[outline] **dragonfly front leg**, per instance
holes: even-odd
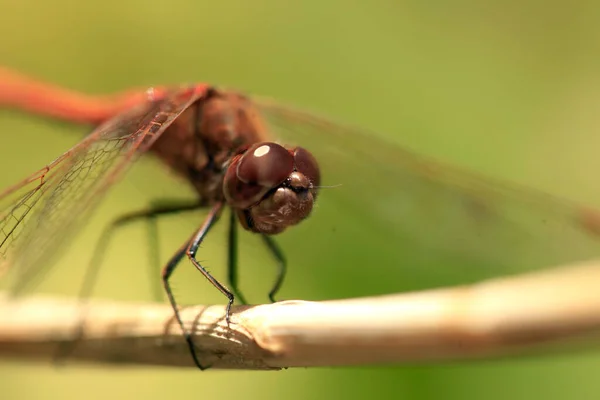
[[[199,247],[209,230],[218,220],[224,205],[221,201],[213,206],[200,229],[194,235],[191,240],[186,241],[183,245],[170,260],[163,270],[162,277],[164,288],[170,303],[173,309],[175,317],[181,328],[195,364],[199,369],[203,370],[207,368],[200,363],[192,338],[191,332],[185,328],[182,318],[169,281],[175,269],[183,257],[187,256],[195,267],[221,292],[228,298],[228,304],[226,310],[226,320],[229,325],[230,321],[230,310],[234,300],[234,295],[205,269],[195,258]]]
[[[228,304],[226,310],[226,320],[229,325],[230,321],[230,310],[235,298],[234,294],[209,273],[196,259],[196,255],[199,247],[209,230],[217,221],[225,204],[220,202],[215,205],[207,217],[203,225],[196,234],[190,243],[187,249],[186,254],[192,263],[209,281],[215,287],[228,298]]]

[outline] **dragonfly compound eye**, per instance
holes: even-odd
[[[303,148],[299,147],[294,150],[294,160],[295,170],[299,172],[308,178],[313,187],[318,187],[320,184],[320,172],[317,161],[313,155],[308,151]]]
[[[256,184],[263,186],[272,188],[277,186],[287,179],[294,167],[294,157],[286,148],[274,143],[257,143],[248,148],[241,158],[237,166],[237,176],[242,182]]]
[[[294,157],[286,148],[274,143],[258,143],[251,146],[241,155],[234,158],[228,168],[224,178],[224,195],[229,204],[237,208],[247,208],[259,202],[269,191],[283,183],[294,170]]]

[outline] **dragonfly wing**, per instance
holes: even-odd
[[[154,142],[178,116],[203,94],[192,88],[178,90],[160,99],[144,104],[118,115],[99,126],[86,138],[52,163],[0,195],[0,252],[8,269],[18,274],[16,292],[29,285],[33,278],[38,276],[85,222],[86,218],[107,192],[110,187],[140,155],[147,151]]]
[[[379,278],[395,276],[408,288],[463,283],[456,278],[459,268],[474,280],[492,276],[592,258],[600,255],[599,214],[594,211],[527,188],[490,180],[462,170],[437,163],[385,142],[374,135],[341,125],[264,100],[257,100],[259,106],[274,136],[306,148],[314,154],[320,164],[323,185],[340,185],[321,189],[315,215],[310,220],[319,219],[319,224],[310,222],[311,236],[288,239],[295,244],[289,248],[301,258],[303,254],[311,253],[311,260],[339,266],[341,261],[329,255],[337,253],[351,265],[362,265],[354,277],[351,271],[343,272],[351,279],[366,279],[363,268],[376,262],[382,272]]]

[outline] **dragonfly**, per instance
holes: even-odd
[[[9,270],[17,271],[23,283],[50,266],[53,255],[79,230],[108,191],[143,154],[152,155],[189,185],[198,196],[192,203],[169,205],[126,215],[119,222],[159,216],[187,210],[208,209],[205,219],[176,251],[162,270],[162,284],[197,368],[205,369],[195,348],[190,331],[184,326],[169,282],[177,266],[185,258],[227,298],[226,320],[235,299],[246,302],[238,286],[238,226],[260,237],[279,265],[279,273],[268,297],[274,302],[287,270],[287,258],[274,236],[306,226],[310,234],[294,238],[289,249],[295,254],[312,255],[311,263],[316,269],[335,264],[348,279],[368,280],[367,270],[404,271],[403,279],[427,284],[429,276],[446,276],[437,282],[451,283],[454,269],[474,264],[473,279],[479,279],[493,271],[519,271],[600,256],[600,214],[592,208],[515,184],[506,183],[433,160],[387,142],[367,130],[352,127],[278,102],[205,83],[128,91],[106,96],[89,96],[0,67],[0,107],[24,111],[54,119],[96,126],[88,136],[44,167],[0,192],[0,253]],[[198,248],[227,207],[231,212],[228,222],[228,287],[217,279],[197,260]],[[387,279],[400,289],[404,282]],[[365,240],[374,234],[379,240]],[[336,189],[323,191],[329,184]],[[375,257],[378,265],[369,265]]]

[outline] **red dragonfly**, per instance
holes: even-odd
[[[235,298],[245,301],[237,285],[237,223],[246,230],[260,235],[278,263],[280,272],[269,296],[272,302],[283,281],[287,261],[273,237],[310,216],[322,183],[320,170],[329,183],[342,186],[319,196],[320,215],[307,220],[319,219],[333,227],[335,234],[345,238],[341,247],[335,248],[326,238],[333,230],[310,225],[316,239],[305,238],[307,253],[318,247],[329,246],[324,254],[343,253],[354,259],[355,265],[368,264],[372,253],[396,266],[404,259],[416,267],[411,273],[422,275],[430,266],[439,270],[433,255],[442,254],[446,263],[464,263],[505,268],[538,268],[562,262],[580,260],[600,255],[600,220],[595,211],[529,189],[497,182],[448,166],[442,165],[377,139],[374,135],[263,99],[253,98],[206,84],[167,88],[159,87],[104,97],[86,96],[0,68],[0,107],[19,109],[49,117],[98,126],[86,138],[46,166],[0,193],[0,253],[11,268],[24,278],[39,274],[69,235],[74,234],[114,182],[144,153],[152,153],[192,186],[199,197],[193,203],[164,206],[123,217],[120,222],[200,208],[210,209],[204,222],[174,254],[161,273],[164,288],[189,347],[195,364],[203,370],[188,331],[183,324],[168,280],[184,256],[228,299],[227,316]],[[196,260],[197,249],[226,206],[230,208],[228,260],[230,288],[219,282]],[[358,234],[377,231],[385,240],[366,242]],[[271,135],[302,146],[283,146],[271,140]]]

